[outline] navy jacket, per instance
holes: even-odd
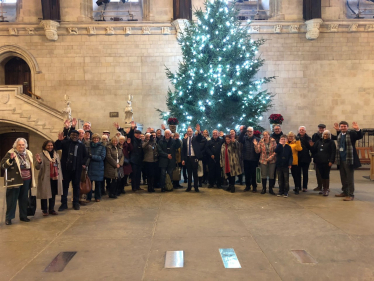
[[[293,159],[291,147],[287,144],[283,147],[283,145],[279,144],[278,144],[275,150],[275,152],[277,155],[276,163],[276,167],[285,167],[292,166]]]
[[[202,160],[203,156],[202,152],[201,151],[200,142],[201,142],[203,137],[201,133],[201,131],[197,136],[193,136],[192,139],[192,145],[196,159]],[[186,161],[187,160],[188,146],[188,141],[187,143],[188,138],[184,139],[183,138],[182,157],[182,161]]]
[[[92,142],[91,141],[89,150],[90,154],[89,156],[90,158],[88,168],[88,175],[91,181],[103,181],[104,179],[104,162],[106,155],[106,147],[103,146],[100,142],[96,144]]]

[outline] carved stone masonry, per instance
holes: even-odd
[[[329,24],[328,27],[328,31],[331,32],[337,32],[339,27],[339,24]]]
[[[299,31],[299,25],[290,25],[289,32],[294,33],[298,33]]]
[[[105,30],[105,34],[108,35],[113,35],[114,33],[114,28],[112,27],[106,27]]]
[[[168,27],[162,27],[162,34],[167,34],[165,35],[170,34],[170,28]]]
[[[27,30],[29,35],[31,35],[35,34],[35,29],[33,28],[26,28],[26,30]]]
[[[48,40],[55,41],[58,39],[57,29],[60,25],[59,23],[51,20],[42,20],[40,23],[40,25],[44,27],[45,33],[46,36]]]
[[[323,20],[321,19],[313,19],[305,22],[307,26],[307,30],[306,37],[308,40],[314,40],[318,38],[319,36],[320,31],[319,30],[320,26],[323,22]]]
[[[251,32],[254,33],[259,33],[260,31],[260,26],[251,26]]]
[[[9,29],[9,34],[12,35],[18,35],[18,31],[17,28],[9,28],[8,31]]]
[[[90,35],[95,35],[96,33],[96,28],[92,26],[88,26],[90,27],[87,27],[87,33]]]
[[[282,25],[280,24],[278,24],[274,26],[274,33],[281,33],[282,27]]]
[[[151,34],[151,32],[150,27],[142,27],[142,34]]]
[[[349,31],[353,32],[357,31],[358,27],[358,24],[351,24],[349,27]]]
[[[374,31],[374,25],[366,25],[365,27],[365,31]]]
[[[131,27],[124,27],[125,34],[132,34],[132,30]]]
[[[69,33],[69,34],[73,35],[77,35],[78,33],[78,28],[74,27],[68,27],[67,29]]]
[[[172,24],[175,28],[177,32],[177,37],[181,35],[181,33],[183,33],[185,29],[189,24],[188,20],[182,19],[177,19],[172,22]]]

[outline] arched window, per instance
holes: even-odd
[[[0,22],[15,22],[16,20],[16,6],[17,0],[0,0]]]

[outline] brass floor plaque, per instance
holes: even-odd
[[[168,251],[166,252],[165,263],[165,268],[183,268],[184,266],[184,252],[182,251]]]

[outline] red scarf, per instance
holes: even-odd
[[[226,175],[228,173],[230,173],[230,166],[228,154],[228,146],[226,143],[225,148],[226,146],[225,153],[225,171]]]

